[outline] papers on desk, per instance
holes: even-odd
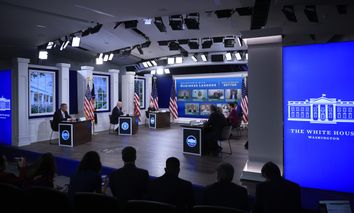
[[[86,121],[86,117],[81,117],[77,120],[82,121]]]

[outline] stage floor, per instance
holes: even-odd
[[[178,158],[181,163],[180,177],[190,181],[194,184],[205,186],[216,181],[216,174],[215,170],[218,164],[225,162],[231,163],[235,167],[234,183],[240,183],[240,176],[247,159],[248,151],[244,149],[244,144],[246,140],[244,137],[238,140],[232,139],[231,142],[233,153],[232,155],[225,154],[217,156],[202,156],[202,157],[184,154],[182,151],[182,128],[178,125],[173,125],[169,128],[156,130],[148,128],[144,126],[139,126],[139,130],[137,134],[132,136],[121,136],[114,134],[109,134],[108,131],[100,132],[92,137],[92,142],[74,147],[60,147],[56,145],[50,145],[48,141],[38,142],[27,146],[21,147],[21,149],[41,153],[50,152],[57,156],[76,160],[80,160],[86,152],[92,150],[97,151],[100,155],[103,166],[118,168],[122,166],[121,151],[125,146],[134,146],[137,150],[137,156],[136,165],[149,171],[150,176],[161,176],[164,172],[165,162],[167,158],[173,156]],[[224,150],[228,151],[228,143],[223,143]]]

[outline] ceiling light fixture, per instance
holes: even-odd
[[[114,55],[113,53],[110,53],[109,58],[108,60],[111,61],[113,59]]]
[[[183,62],[183,58],[179,56],[175,58],[175,63],[177,64],[181,64]]]
[[[231,61],[232,60],[232,56],[230,52],[226,53],[225,56],[227,61]]]
[[[162,75],[164,72],[163,68],[158,68],[157,70],[157,74],[160,75]]]
[[[166,74],[170,74],[170,70],[167,68],[168,69],[164,69],[164,73]]]
[[[198,61],[197,56],[198,55],[192,55],[191,58],[194,62],[197,62]]]
[[[175,58],[171,57],[170,56],[167,60],[167,64],[172,65],[176,62],[175,61],[174,62]]]
[[[54,46],[54,42],[48,42],[46,49],[52,49]]]
[[[153,75],[157,74],[156,73],[156,70],[151,70],[150,74]]]
[[[48,57],[48,52],[45,50],[40,50],[39,53],[38,58],[42,60],[46,60]]]
[[[206,62],[207,60],[207,55],[206,54],[202,54],[201,57],[202,61]]]
[[[73,37],[72,41],[72,45],[70,46],[75,47],[79,47],[80,45],[80,37],[74,36],[76,37]]]

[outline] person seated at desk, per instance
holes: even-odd
[[[154,111],[157,111],[156,108],[155,108],[153,103],[150,103],[148,108],[145,112],[146,114],[146,118],[149,118],[149,114]]]
[[[113,108],[111,116],[111,121],[109,121],[113,124],[116,124],[115,129],[117,132],[118,128],[118,118],[124,114],[122,110],[122,102],[120,101],[119,100],[114,108]]]
[[[58,127],[59,123],[63,121],[70,120],[71,118],[71,117],[68,113],[68,107],[66,103],[62,103],[60,106],[60,109],[55,112],[53,118],[53,129],[54,131],[58,131]]]
[[[223,129],[227,124],[227,121],[225,117],[222,113],[215,105],[211,105],[210,110],[211,110],[211,114],[209,116],[208,121],[203,125],[206,129],[205,137],[206,139],[207,150],[213,154],[216,154],[221,151],[221,147],[217,144],[217,142],[221,136]]]

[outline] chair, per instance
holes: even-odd
[[[27,193],[27,198],[26,202],[28,202],[26,206],[27,212],[45,213],[52,212],[56,213],[69,212],[72,210],[70,206],[68,197],[66,193],[55,190],[50,188],[40,187],[32,187],[27,190],[26,195]]]
[[[229,150],[231,151],[227,152],[221,152],[223,153],[232,154],[232,150],[230,142],[231,132],[232,126],[225,126],[222,131],[221,136],[221,137],[218,141],[220,146],[223,146],[221,145],[223,141],[227,141],[229,145]]]
[[[140,200],[132,200],[127,202],[125,209],[125,212],[134,213],[148,212],[159,213],[176,213],[177,211],[175,206],[168,204],[154,201]]]
[[[247,211],[225,207],[217,206],[201,205],[197,205],[192,208],[192,213],[247,213]]]
[[[18,205],[21,204],[25,201],[24,194],[24,192],[20,188],[10,184],[0,183],[0,195],[1,205],[1,209],[6,210],[11,210],[11,212],[16,212],[14,213],[20,212],[24,212],[23,205]]]
[[[54,130],[55,129],[54,126],[53,120],[50,120],[51,132],[50,140],[50,144],[55,145],[59,144],[54,142],[54,144],[52,138],[54,132],[59,132]]]
[[[79,213],[96,212],[112,212],[119,213],[120,209],[118,201],[115,197],[107,196],[102,194],[85,192],[79,192],[74,195],[75,211],[75,212]]]
[[[118,122],[116,123],[117,122],[112,122],[112,116],[110,113],[109,117],[110,125],[109,130],[109,134],[115,134],[115,132],[114,129],[115,131],[114,126],[118,124]]]

